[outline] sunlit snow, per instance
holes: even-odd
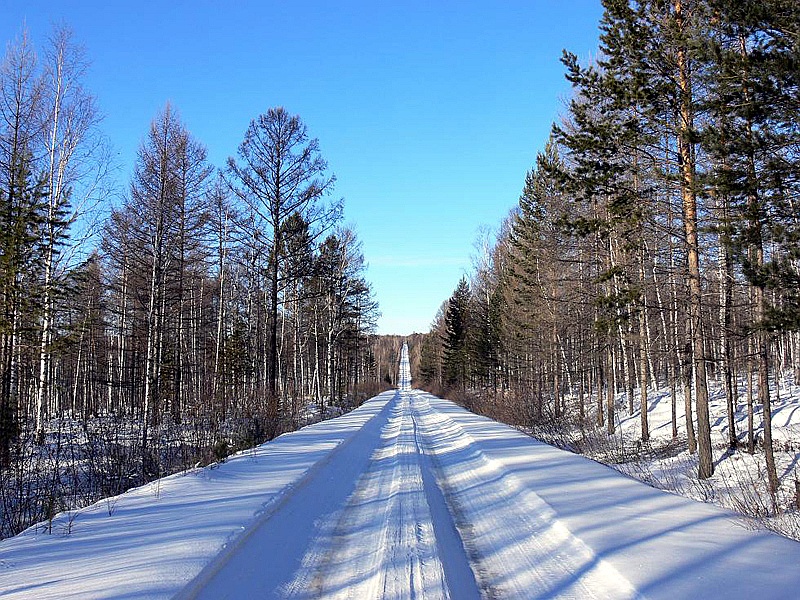
[[[225,463],[172,476],[82,510],[57,516],[50,535],[38,526],[0,544],[0,598],[365,598],[725,598],[793,598],[800,588],[800,544],[773,534],[748,530],[734,513],[656,490],[590,460],[547,446],[511,428],[470,413],[449,402],[411,388],[405,349],[399,389],[381,394],[349,414],[308,427],[232,457]]]

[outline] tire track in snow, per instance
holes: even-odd
[[[436,469],[424,438],[416,411],[412,410],[412,420],[414,427],[414,435],[417,451],[420,457],[423,484],[430,509],[437,546],[451,597],[458,600],[469,600],[481,598],[481,594],[467,552],[457,528],[451,509],[437,480]]]
[[[298,599],[331,598],[461,599],[478,598],[478,592],[461,544],[441,492],[436,486],[428,459],[423,453],[408,394],[401,394],[381,434],[382,441],[346,506],[321,526],[320,535],[311,546],[296,577],[286,590],[286,596]]]
[[[416,414],[428,449],[433,457],[439,481],[470,558],[483,598],[516,598],[528,600],[537,598],[616,599],[639,597],[632,585],[615,569],[600,559],[558,520],[552,508],[498,463],[487,458],[476,443],[458,424],[432,407],[424,394],[418,393],[413,400]]]

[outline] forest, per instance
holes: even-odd
[[[621,415],[639,415],[636,449],[651,448],[650,397],[667,388],[672,404],[670,452],[688,451],[696,457],[696,477],[701,481],[713,475],[720,453],[754,452],[762,456],[764,485],[774,500],[779,489],[797,486],[797,473],[779,473],[775,463],[771,405],[783,381],[800,382],[800,28],[800,4],[790,0],[743,2],[732,0],[603,0],[599,54],[586,64],[566,50],[561,61],[573,91],[548,141],[525,178],[520,199],[494,235],[483,242],[471,276],[465,276],[442,306],[423,344],[418,382],[488,414],[523,426],[554,429],[563,441],[572,432],[602,432],[612,441]],[[727,438],[722,448],[712,446],[709,390],[723,390],[726,403]],[[747,412],[747,427],[738,426],[733,416],[741,408]]]
[[[521,197],[494,234],[481,241],[473,270],[445,300],[428,333],[407,338],[414,383],[570,449],[618,438],[622,423],[637,415],[636,453],[691,453],[698,482],[711,479],[726,457],[757,456],[770,511],[781,511],[792,484],[800,507],[800,472],[776,466],[776,452],[796,452],[800,442],[773,440],[773,403],[800,379],[800,7],[796,0],[601,0],[600,48],[590,61],[565,50],[562,61],[573,92],[521,185]],[[210,465],[308,422],[342,413],[396,382],[401,336],[376,336],[377,307],[359,238],[343,218],[343,201],[335,197],[335,177],[303,119],[276,105],[242,125],[242,141],[223,165],[211,165],[206,148],[169,102],[141,130],[141,143],[128,180],[117,183],[112,140],[105,139],[99,102],[86,86],[90,58],[66,26],[56,26],[38,48],[24,29],[8,43],[0,65],[0,539],[65,512],[191,466]],[[657,398],[669,397],[672,439],[663,448],[650,418]],[[724,413],[711,413],[711,400],[724,396]],[[723,443],[711,433],[720,420],[727,436]]]
[[[187,467],[212,463],[309,422],[351,408],[392,382],[400,347],[381,347],[374,333],[379,309],[367,280],[361,244],[352,229],[342,225],[342,202],[332,196],[335,179],[303,120],[278,106],[252,119],[235,154],[223,165],[210,165],[205,145],[192,135],[176,107],[166,104],[143,131],[130,182],[115,185],[111,143],[104,138],[98,100],[84,87],[89,59],[68,28],[56,25],[42,48],[34,48],[25,29],[8,44],[0,72],[0,516],[0,538],[12,535],[63,510],[69,510]]]

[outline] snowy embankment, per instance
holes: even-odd
[[[169,598],[187,584],[202,568],[231,542],[239,539],[268,515],[305,478],[322,471],[333,450],[351,438],[384,407],[394,394],[390,392],[372,399],[357,410],[338,418],[322,422],[282,436],[257,448],[231,456],[225,463],[170,476],[72,513],[62,513],[53,520],[52,534],[47,534],[43,525],[32,527],[19,535],[0,542],[0,598]]]
[[[768,489],[763,448],[763,408],[756,403],[753,412],[753,424],[756,449],[752,455],[747,450],[748,415],[744,380],[738,382],[738,389],[743,392],[737,400],[734,415],[734,426],[739,445],[735,452],[730,450],[726,399],[721,385],[714,381],[710,387],[711,434],[715,468],[715,474],[708,480],[697,480],[697,455],[686,451],[686,426],[683,395],[678,391],[675,405],[677,437],[672,434],[672,406],[669,389],[649,390],[648,413],[651,440],[642,445],[638,392],[635,397],[634,411],[629,414],[624,393],[617,395],[618,433],[607,438],[606,443],[585,444],[581,452],[603,462],[611,462],[615,468],[654,486],[705,502],[711,502],[745,514],[755,520],[754,526],[766,526],[796,539],[800,534],[800,515],[797,511],[800,490],[800,385],[788,374],[771,386],[774,451],[777,473],[782,483],[774,501]],[[580,446],[580,432],[576,431],[572,442]]]
[[[34,529],[0,543],[0,597],[55,598],[123,597],[128,598],[279,598],[592,598],[794,598],[800,588],[800,544],[770,533],[748,531],[733,513],[656,490],[582,457],[549,447],[519,432],[422,392],[404,390],[381,394],[350,414],[286,435],[217,466],[173,476],[57,520],[50,535]]]

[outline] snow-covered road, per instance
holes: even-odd
[[[214,561],[181,593],[180,598],[398,598],[466,599],[477,598],[797,598],[800,573],[786,565],[800,566],[800,544],[763,532],[749,532],[729,512],[663,493],[618,475],[611,469],[538,443],[514,430],[469,413],[450,403],[418,391],[398,392],[387,400],[377,416],[331,456],[324,469],[301,483],[282,506]]]
[[[452,421],[431,407],[431,396],[403,392],[389,401],[379,435],[367,430],[328,465],[329,472],[356,482],[346,501],[340,491],[347,486],[323,476],[304,483],[294,498],[246,539],[208,569],[186,593],[185,597],[218,598],[246,596],[264,598],[458,598],[543,597],[557,592],[582,598],[620,598],[633,596],[631,587],[618,573],[589,564],[590,554],[565,532],[537,522],[535,501],[480,452],[474,450],[468,436]],[[312,521],[314,531],[306,533],[307,546],[281,545],[280,569],[264,564],[272,543]],[[309,506],[324,498],[325,510],[319,511]],[[513,525],[514,539],[508,539],[508,525]],[[514,564],[516,572],[508,573],[508,564]],[[353,471],[357,466],[364,469],[354,477]],[[292,524],[298,516],[303,523]]]
[[[423,392],[411,390],[402,376],[400,390],[381,394],[348,415],[283,436],[212,469],[198,469],[55,520],[53,535],[32,530],[0,544],[0,598],[400,598],[659,598],[759,599],[800,597],[800,544],[769,533],[748,531],[736,516],[714,507],[661,492],[586,459],[546,446],[511,428],[476,415]]]

